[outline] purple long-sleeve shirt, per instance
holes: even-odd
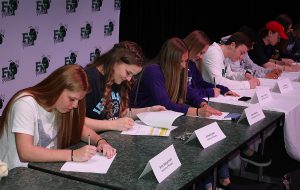
[[[189,84],[198,94],[201,98],[208,97],[214,97],[214,92],[213,87],[214,89],[214,84],[204,81],[202,75],[199,71],[196,65],[193,61],[189,61],[188,66],[189,70],[188,75],[190,81]],[[224,95],[225,93],[229,91],[230,90],[226,87],[221,85],[216,85],[216,87],[220,89],[220,93]]]
[[[165,79],[162,70],[158,64],[150,64],[145,67],[143,72],[141,76],[138,92],[137,91],[137,85],[134,86],[130,95],[130,103],[132,107],[146,107],[156,105],[161,105],[166,107],[166,109],[175,111],[180,112],[186,114],[190,106],[185,104],[173,103],[170,98],[165,87]],[[195,90],[188,86],[187,93],[187,100],[189,104],[195,107],[199,107],[201,102],[204,101],[197,93]],[[136,103],[134,102],[136,97]]]

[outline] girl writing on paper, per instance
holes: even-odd
[[[150,111],[161,111],[166,109],[162,106],[150,106],[138,109],[131,109],[129,105],[129,94],[131,87],[131,81],[133,77],[141,72],[144,63],[142,50],[136,42],[126,41],[122,41],[114,46],[112,49],[95,59],[93,63],[88,65],[85,69],[91,86],[91,90],[86,97],[86,125],[95,131],[112,130],[125,131],[133,127],[134,121],[132,117],[141,112]]]
[[[85,96],[89,89],[89,85],[87,77],[82,67],[78,65],[67,65],[57,69],[42,81],[34,86],[21,90],[12,97],[4,109],[2,115],[3,117],[0,124],[0,159],[8,163],[9,169],[21,166],[27,166],[28,162],[46,162],[69,161],[77,161],[79,162],[88,160],[98,151],[102,151],[109,159],[116,154],[116,150],[92,130],[88,129],[84,124],[85,108]],[[82,140],[87,142],[89,134],[91,138],[91,143],[97,146],[87,145],[75,150],[65,149],[68,147],[78,143]]]
[[[195,91],[187,85],[187,66],[189,55],[188,49],[181,39],[175,37],[166,41],[162,46],[160,51],[154,60],[144,68],[144,70],[133,89],[131,96],[131,102],[134,107],[139,107],[152,106],[157,104],[165,106],[167,109],[183,113],[187,115],[196,116],[202,116],[221,115],[221,112],[208,105],[206,101],[201,98]]]

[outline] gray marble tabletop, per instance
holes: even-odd
[[[71,172],[61,172],[60,169],[64,163],[30,163],[29,166],[35,169],[39,169],[59,175],[63,175],[70,178],[105,187],[112,187],[118,189],[181,189],[189,187],[198,180],[223,162],[227,161],[228,157],[236,153],[251,140],[256,137],[271,126],[275,126],[284,118],[284,114],[278,112],[264,111],[266,118],[249,127],[244,121],[238,124],[234,121],[216,121],[226,136],[226,138],[205,149],[201,148],[198,140],[193,141],[185,145],[183,141],[174,137],[182,135],[185,132],[192,132],[215,121],[204,118],[182,116],[176,119],[174,123],[178,128],[171,132],[170,137],[142,136],[137,136],[121,135],[120,132],[112,131],[106,132],[102,134],[117,150],[117,155],[111,166],[106,174],[81,173]],[[179,159],[182,165],[163,181],[158,183],[152,171],[139,179],[138,178],[149,160],[158,154],[172,144],[173,144]],[[242,113],[244,107],[217,103],[212,103],[212,105],[222,111]]]
[[[58,189],[79,190],[97,190],[95,189],[105,190],[105,188],[99,187],[93,185],[70,179],[35,170],[28,168],[22,167],[18,167],[20,168],[15,168],[9,171],[9,175],[5,177],[4,176],[0,182],[0,189],[3,190],[51,190]]]

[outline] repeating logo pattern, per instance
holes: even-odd
[[[121,9],[121,0],[114,0],[114,10],[116,11]]]
[[[36,62],[35,66],[36,65],[35,71],[36,69],[36,75],[38,75],[42,74],[47,73],[47,69],[49,66],[50,60],[49,56],[43,56],[41,60],[41,61]]]
[[[22,39],[23,47],[33,46],[35,41],[36,41],[38,34],[37,29],[33,27],[28,27],[31,28],[28,30],[30,31],[26,33],[22,33]]]
[[[92,12],[100,11],[100,9],[102,6],[102,4],[103,0],[92,0]]]
[[[54,30],[54,35],[53,40],[54,38],[54,43],[59,43],[64,42],[64,38],[66,37],[67,31],[67,26],[65,25],[60,25],[60,27],[56,30]]]
[[[5,94],[0,94],[0,111],[2,109],[4,104],[5,98]]]
[[[18,66],[18,61],[11,61],[13,60],[9,61],[9,66],[6,67],[2,67],[2,82],[7,82],[15,79],[15,75],[18,73],[18,69],[19,65]]]
[[[113,31],[114,31],[114,25],[113,21],[109,21],[107,25],[104,25],[104,36],[111,36]]]
[[[2,7],[1,11],[2,13],[2,17],[9,16],[14,16],[16,11],[17,11],[19,2],[18,0],[11,0],[7,1],[2,1]]]
[[[1,12],[0,21],[0,55],[2,62],[0,62],[0,75],[2,80],[0,82],[0,116],[8,101],[15,92],[26,87],[36,84],[53,70],[63,65],[72,64],[79,64],[84,66],[102,54],[103,50],[111,48],[114,44],[118,42],[118,27],[116,24],[119,18],[121,1],[115,0],[109,0],[105,1],[101,0],[0,0],[0,8]],[[10,86],[14,85],[14,89]]]
[[[91,52],[90,55],[90,62],[94,61],[95,58],[101,55],[101,48],[95,48],[94,52]]]
[[[77,53],[73,51],[72,51],[69,56],[65,57],[65,65],[76,64],[77,57]]]
[[[75,13],[78,6],[78,4],[79,0],[66,0],[66,12],[69,13]]]
[[[36,11],[37,15],[46,14],[48,13],[48,9],[50,8],[51,1],[49,0],[38,0],[40,1],[36,1]]]
[[[0,45],[2,45],[4,40],[4,32],[5,34],[4,30],[0,30]]]
[[[88,23],[83,27],[81,27],[81,29],[80,33],[81,39],[89,39],[90,36],[92,32],[92,25],[89,23]]]

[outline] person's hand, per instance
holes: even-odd
[[[268,73],[264,76],[267,78],[272,79],[277,79],[278,77],[278,75],[274,73]]]
[[[159,111],[166,111],[166,108],[164,106],[156,105],[154,106],[148,107],[148,109],[147,110],[152,112]]]
[[[0,160],[0,181],[1,179],[1,178],[7,176],[8,174],[8,167],[7,163],[3,162]]]
[[[212,115],[216,115],[220,116],[222,113],[222,112],[212,107],[207,104],[202,104],[204,105],[200,108],[198,108],[198,114],[199,116],[208,117]]]
[[[256,88],[257,84],[257,82],[254,78],[248,81],[250,85],[250,89],[252,89]]]
[[[239,97],[240,95],[232,91],[229,91],[224,94],[226,96],[230,96]]]
[[[214,92],[214,97],[218,97],[220,94],[220,89],[218,88],[213,88]]]
[[[256,82],[257,86],[260,86],[260,80],[257,78],[253,77],[253,78]]]
[[[250,80],[254,78],[250,73],[245,73],[245,76],[246,80]]]
[[[278,69],[274,69],[270,72],[277,75],[278,78],[281,74],[282,72],[282,70]]]
[[[285,65],[289,66],[296,65],[296,62],[294,60],[286,58],[282,58],[282,62],[283,61]]]
[[[104,138],[102,141],[101,139],[98,143],[97,147],[98,151],[103,153],[103,155],[110,159],[111,158],[116,154],[116,149],[114,148],[109,144],[107,142]]]
[[[98,149],[94,146],[90,145],[85,145],[87,146],[84,146],[78,149],[74,150],[73,151],[73,161],[77,162],[81,162],[86,161],[88,160],[96,154],[97,150]]]
[[[132,118],[126,117],[122,117],[124,118],[119,118],[113,121],[117,123],[116,124],[115,126],[116,126],[115,130],[122,131],[126,131],[132,128],[134,124],[134,120]]]

